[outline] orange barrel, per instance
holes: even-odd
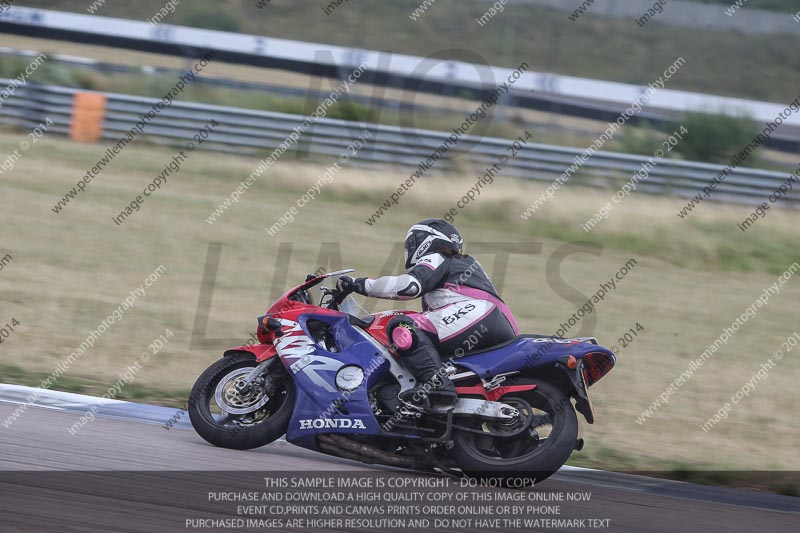
[[[101,139],[107,99],[105,95],[96,93],[81,92],[74,94],[70,131],[70,138],[77,141],[88,142],[97,142]]]

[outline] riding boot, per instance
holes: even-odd
[[[409,350],[401,352],[402,360],[414,376],[416,380],[417,386],[401,393],[398,398],[405,403],[419,407],[422,412],[430,411],[433,406],[449,408],[453,406],[457,400],[457,395],[455,386],[446,373],[439,354],[432,342],[424,333],[419,333],[417,337],[416,345]]]

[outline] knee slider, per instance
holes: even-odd
[[[393,346],[400,351],[409,351],[414,349],[420,344],[419,335],[416,329],[416,325],[412,319],[401,315],[390,320],[387,326],[387,335]]]

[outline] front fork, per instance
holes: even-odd
[[[241,381],[235,384],[235,388],[239,394],[243,395],[247,394],[250,390],[254,381],[267,372],[267,371],[276,359],[276,357],[272,357],[260,363]],[[265,383],[265,389],[269,390],[270,387],[270,383]]]

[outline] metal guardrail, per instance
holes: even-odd
[[[290,71],[340,80],[365,61],[369,66],[358,83],[405,90],[412,85],[417,92],[482,100],[495,88],[496,83],[512,73],[512,68],[486,65],[480,60],[476,63],[438,58],[431,67],[428,58],[387,52],[165,24],[154,25],[141,21],[12,5],[9,9],[0,13],[0,32],[50,39],[55,38],[88,44],[151,52],[196,59],[212,50],[217,54],[215,60]],[[646,90],[646,86],[530,71],[525,71],[504,98],[504,105],[605,122],[613,121]],[[629,119],[629,123],[658,125],[666,128],[679,124],[685,112],[732,109],[744,112],[760,123],[772,122],[785,106],[775,102],[764,102],[662,88],[657,98]],[[766,147],[791,153],[800,152],[800,114],[786,117],[782,127],[763,142]]]
[[[199,149],[266,157],[306,120],[304,116],[176,101],[151,120],[137,140],[172,146],[182,145],[213,117],[220,125]],[[319,118],[302,136],[300,141],[282,158],[340,156],[350,143],[368,129],[373,135],[372,143],[351,157],[351,164],[366,166],[399,166],[412,173],[449,137],[449,133]],[[0,124],[33,128],[47,117],[56,122],[49,131],[69,135],[73,99],[77,89],[29,83],[19,87],[0,109]],[[692,197],[721,171],[721,165],[663,159],[650,171],[648,179],[638,182],[636,190],[653,194]],[[584,150],[534,143],[528,143],[504,164],[502,175],[551,183],[563,173]],[[759,204],[789,177],[789,173],[739,167],[717,186],[709,200],[751,204]],[[630,179],[648,158],[644,156],[599,151],[588,159],[568,183],[603,188],[617,188]],[[456,171],[481,174],[502,155],[511,156],[507,149],[510,139],[464,137],[435,164],[436,171]],[[140,116],[151,110],[159,99],[103,92],[107,98],[102,140],[114,143],[135,125]],[[791,193],[782,204],[800,206],[800,198]],[[401,182],[408,176],[404,175],[392,181]],[[0,87],[11,81],[0,79]]]

